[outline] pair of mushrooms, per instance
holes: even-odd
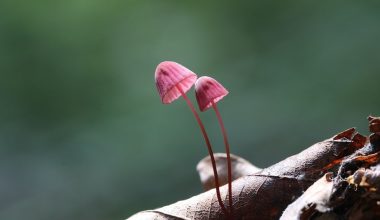
[[[190,70],[178,63],[170,61],[163,61],[157,67],[155,73],[155,80],[158,91],[162,101],[165,104],[169,104],[175,100],[182,96],[192,111],[201,130],[207,146],[209,155],[211,159],[214,176],[215,186],[218,202],[222,210],[226,216],[232,216],[233,209],[232,204],[232,176],[229,144],[226,132],[221,116],[216,103],[229,93],[221,84],[211,77],[203,76],[197,79],[197,75]],[[204,126],[199,116],[192,103],[187,96],[185,92],[189,91],[195,83],[195,87],[196,99],[198,103],[200,111],[205,111],[211,107],[215,110],[216,115],[222,131],[227,156],[228,178],[228,185],[229,203],[230,211],[228,213],[222,201],[219,188],[220,187],[218,177],[213,151],[207,134]]]

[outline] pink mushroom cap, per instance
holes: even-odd
[[[206,110],[212,106],[212,102],[216,103],[217,102],[221,100],[222,98],[228,94],[228,91],[218,82],[214,79],[210,77],[206,76],[201,76],[195,83],[195,87],[196,97],[199,107],[199,108],[202,112]]]
[[[155,80],[158,92],[161,98],[161,100],[164,104],[168,104],[172,102],[181,96],[181,92],[175,87],[180,86],[181,90],[185,93],[191,88],[197,79],[197,75],[190,70],[178,63],[171,61],[164,61],[159,64],[156,69],[155,74]]]

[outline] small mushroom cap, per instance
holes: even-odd
[[[181,95],[180,91],[176,87],[178,84],[185,93],[191,88],[197,79],[197,75],[190,70],[178,63],[171,61],[164,61],[159,64],[156,69],[155,74],[155,81],[157,88],[159,94],[163,103],[168,104],[180,97]]]
[[[216,103],[229,93],[228,92],[219,82],[218,82],[214,79],[210,77],[206,76],[201,76],[195,83],[195,87],[196,97],[199,107],[200,111],[204,111],[206,110],[212,106],[212,102]]]

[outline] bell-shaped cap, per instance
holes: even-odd
[[[197,79],[197,75],[190,70],[178,63],[171,61],[164,61],[159,64],[156,69],[155,74],[155,81],[157,88],[159,94],[163,103],[168,104],[175,100],[182,95],[176,86],[180,86],[180,87],[185,94],[193,85]]]
[[[229,93],[228,92],[219,82],[218,82],[214,79],[210,77],[206,76],[201,76],[195,83],[195,87],[196,97],[199,107],[200,111],[204,111],[206,110],[212,106],[212,102],[216,103]]]

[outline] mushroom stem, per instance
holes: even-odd
[[[230,211],[230,215],[233,216],[233,212],[232,193],[232,172],[230,154],[230,149],[226,130],[220,113],[217,107],[217,104],[213,101],[211,101],[212,106],[215,112],[219,122],[222,132],[224,140],[226,155],[227,153],[227,157],[228,175],[228,187],[229,201]]]
[[[219,188],[219,183],[215,160],[211,145],[207,134],[204,126],[199,116],[194,107],[189,99],[183,91],[180,85],[176,85],[176,87],[179,91],[194,115],[200,128],[206,143],[211,160],[214,175],[215,183],[216,188],[215,186],[218,201],[221,208],[227,217],[229,216],[227,211],[222,201]]]

